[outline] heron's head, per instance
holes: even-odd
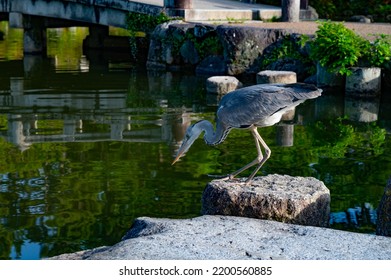
[[[203,131],[199,126],[199,122],[196,123],[188,127],[185,134],[181,147],[180,147],[174,160],[172,163],[172,165],[176,163],[182,155],[183,155],[188,151],[190,147]]]

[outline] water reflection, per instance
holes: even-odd
[[[223,174],[236,169],[253,158],[255,153],[251,136],[246,132],[232,132],[225,143],[215,148],[207,147],[200,138],[195,144],[196,148],[177,166],[172,167],[170,163],[190,122],[203,118],[214,120],[216,106],[207,106],[204,91],[204,78],[172,73],[149,72],[142,68],[118,69],[113,64],[109,67],[92,68],[91,64],[82,71],[57,71],[50,59],[37,59],[37,66],[27,68],[42,70],[24,71],[25,63],[9,62],[4,63],[16,71],[1,74],[0,112],[0,147],[2,154],[0,173],[1,235],[4,240],[1,258],[39,258],[117,242],[137,216],[190,217],[199,215],[201,193],[208,179],[206,174]],[[345,114],[347,107],[336,102],[340,97],[327,95],[318,101],[305,103],[278,125],[260,130],[273,151],[273,156],[260,174],[277,173],[317,177],[325,182],[334,195],[332,208],[339,211],[354,207],[356,198],[351,199],[351,191],[343,188],[359,179],[350,174],[368,174],[365,168],[373,165],[365,161],[359,172],[349,162],[349,157],[341,162],[327,154],[319,158],[317,144],[310,144],[324,131],[312,132],[306,129],[321,119],[332,119]],[[365,190],[363,197],[375,205],[383,189],[383,182],[378,180],[382,174],[367,182],[372,185],[371,196]]]
[[[7,67],[18,70],[7,75],[2,75],[1,79],[10,81],[3,84],[0,97],[1,113],[7,113],[6,118],[8,129],[1,133],[7,141],[19,147],[22,152],[34,143],[51,142],[79,142],[98,141],[165,142],[171,145],[176,145],[183,137],[186,128],[190,125],[191,119],[189,112],[198,110],[205,105],[192,98],[204,89],[202,79],[192,76],[175,77],[172,73],[157,73],[151,72],[140,74],[135,70],[131,75],[130,81],[126,72],[119,73],[110,69],[103,73],[92,68],[84,68],[76,74],[70,73],[58,74],[51,65],[50,60],[31,56],[24,58],[22,66],[19,62],[7,62]],[[85,124],[91,125],[103,127],[96,131],[87,130]],[[137,82],[133,76],[139,75],[148,78]],[[41,127],[46,121],[50,121],[55,127]],[[185,92],[187,96],[174,96],[176,92]],[[39,68],[51,67],[51,71],[38,71]],[[190,91],[186,88],[190,84],[194,85]]]
[[[364,122],[368,123],[377,121],[378,119],[380,103],[380,98],[372,98],[362,99],[350,97],[345,97],[345,113],[351,120],[360,122]]]
[[[335,225],[336,227],[341,229],[352,228],[359,228],[359,227],[363,228],[367,227],[368,228],[373,228],[376,224],[377,213],[372,204],[368,203],[363,203],[363,205],[350,208],[346,209],[346,211],[336,212],[331,213],[330,218],[330,224],[331,226]]]
[[[205,111],[202,98],[203,81],[193,76],[148,72],[137,67],[130,69],[107,60],[101,65],[81,61],[84,68],[77,70],[58,71],[52,58],[29,57],[22,61],[5,61],[0,67],[11,70],[0,72],[0,195],[0,258],[38,258],[116,242],[131,224],[134,217],[146,215],[169,217],[181,216],[186,217],[199,213],[200,189],[190,190],[187,186],[200,184],[182,182],[177,184],[175,171],[168,167],[187,127],[194,118],[193,112]]]
[[[172,159],[188,126],[199,118],[214,121],[216,107],[209,105],[204,86],[205,78],[184,73],[152,72],[128,63],[127,53],[122,59],[119,54],[92,52],[72,56],[68,63],[65,57],[51,55],[47,58],[27,57],[23,60],[9,60],[0,62],[0,80],[0,259],[17,258],[34,259],[116,243],[129,228],[134,218],[142,216],[181,218],[198,216],[200,212],[200,198],[206,182],[210,180],[205,174],[225,174],[240,167],[254,158],[256,152],[251,135],[245,131],[232,131],[224,143],[216,147],[207,147],[201,138],[197,140],[192,149],[179,165],[171,166]],[[331,191],[332,225],[343,229],[374,232],[373,215],[391,170],[390,152],[391,142],[384,132],[389,126],[391,117],[387,97],[380,102],[377,113],[366,103],[351,102],[338,93],[328,93],[317,100],[306,102],[277,126],[260,129],[260,133],[273,151],[272,156],[259,174],[281,173],[296,176],[313,176],[325,182]],[[370,112],[371,120],[378,119],[375,123],[355,123],[343,116],[348,115],[355,120],[359,111]],[[361,222],[364,211],[357,212],[366,205],[370,205],[369,223]]]

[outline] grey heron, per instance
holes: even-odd
[[[231,179],[245,170],[255,165],[258,165],[244,183],[250,184],[256,174],[271,155],[271,151],[258,132],[257,127],[262,127],[271,126],[279,122],[283,114],[293,109],[298,105],[308,99],[312,99],[320,96],[322,91],[313,85],[301,83],[295,83],[293,84],[260,84],[239,89],[231,92],[224,96],[219,103],[216,115],[216,129],[214,130],[212,123],[206,120],[201,120],[190,126],[187,130],[182,143],[172,164],[178,161],[178,159],[188,151],[190,147],[203,131],[205,132],[204,137],[206,144],[211,145],[218,145],[224,141],[231,129],[235,128],[240,129],[246,129],[250,130],[254,138],[257,151],[257,157],[252,161],[238,170],[230,174],[217,177],[223,179]],[[261,145],[265,151],[265,157],[262,152]]]

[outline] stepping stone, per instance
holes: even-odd
[[[291,71],[278,71],[266,70],[258,73],[256,77],[257,83],[258,84],[279,83],[287,84],[292,83],[296,83],[297,81],[297,77],[295,72]]]
[[[235,90],[242,87],[242,83],[236,78],[232,76],[212,76],[207,79],[206,84],[206,88],[207,92],[212,94],[223,95],[227,93]]]
[[[274,175],[255,177],[251,185],[244,185],[245,178],[226,180],[214,180],[207,184],[202,196],[202,213],[205,215],[225,215],[264,219],[296,224],[311,226],[320,226],[325,227],[329,225],[330,203],[330,192],[323,182],[311,177],[294,177],[286,175]]]

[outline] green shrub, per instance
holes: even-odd
[[[320,24],[315,34],[315,39],[310,42],[311,51],[310,55],[313,60],[319,62],[321,66],[325,67],[329,72],[349,75],[351,72],[350,67],[357,65],[359,58],[363,55],[362,51],[365,46],[367,46],[365,40],[351,30],[347,28],[341,23],[336,23],[328,21]]]
[[[364,66],[368,66],[383,67],[391,60],[391,36],[382,34],[384,35],[378,35],[375,40],[371,43],[372,42],[367,41],[363,51],[363,56]]]
[[[350,68],[355,66],[372,67],[384,67],[391,59],[391,37],[387,35],[376,35],[375,41],[371,42],[358,35],[346,27],[341,23],[327,21],[320,24],[315,34],[315,38],[310,43],[310,57],[315,61],[317,61],[330,72],[349,75],[351,74]]]

